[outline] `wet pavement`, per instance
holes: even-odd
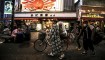
[[[57,56],[51,57],[47,55],[50,51],[51,50],[50,47],[46,47],[48,48],[46,50],[42,52],[38,52],[35,50],[34,50],[33,46],[33,42],[31,41],[32,42],[17,43],[1,43],[0,46],[0,60],[59,60]],[[89,53],[87,55],[83,55],[80,53],[84,50],[83,49],[79,51],[76,49],[76,44],[72,43],[73,44],[69,45],[69,49],[65,52],[65,58],[62,60],[105,60],[105,41],[102,41],[99,45],[95,46],[95,50],[96,54],[94,55],[93,56],[89,50]]]

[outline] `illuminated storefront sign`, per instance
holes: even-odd
[[[4,14],[11,14],[12,12],[12,1],[11,0],[9,1],[5,1],[4,6]]]
[[[93,14],[89,13],[91,14],[82,14],[82,17],[86,17],[95,18],[104,18],[102,15],[98,14]]]
[[[21,0],[22,8],[22,10],[20,11],[25,12],[40,12],[44,11],[45,13],[45,11],[49,12],[56,11],[63,11],[63,0]]]
[[[14,17],[76,17],[76,13],[18,13],[14,15],[16,16]]]
[[[82,17],[97,18],[104,18],[105,16],[104,11],[105,13],[105,7],[99,6],[81,6],[81,13]]]

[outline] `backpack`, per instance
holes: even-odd
[[[100,33],[96,31],[96,27],[94,30],[94,35],[93,39],[94,37],[93,42],[94,46],[95,45],[99,44],[102,40],[102,37]]]

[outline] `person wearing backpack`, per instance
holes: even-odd
[[[82,54],[87,54],[88,50],[90,49],[92,53],[92,55],[96,55],[95,54],[92,38],[93,40],[94,30],[94,26],[93,26],[89,24],[88,25],[88,21],[84,21],[83,27],[81,32],[80,33],[78,37],[81,37],[79,36],[83,35],[83,44],[84,52],[83,50]]]

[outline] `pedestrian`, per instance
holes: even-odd
[[[95,55],[94,47],[93,44],[92,39],[93,41],[94,30],[94,26],[93,26],[89,24],[88,25],[88,21],[84,21],[83,29],[82,30],[79,36],[78,36],[79,38],[82,34],[83,36],[83,44],[84,52],[83,50],[82,54],[87,54],[88,49],[90,49],[92,51],[92,55]]]
[[[18,30],[17,26],[14,26],[14,28],[11,34],[11,36],[12,36],[14,41],[12,42],[15,42],[16,38],[16,37]]]
[[[58,22],[59,31],[60,39],[62,40],[66,38],[67,36],[67,32],[65,27],[64,26],[63,22],[59,21],[61,22]]]
[[[82,27],[83,26],[81,26],[79,21],[77,21],[76,24],[76,36],[78,36],[80,34]],[[76,37],[76,39],[77,47],[75,47],[79,50],[83,49],[82,48],[80,43],[80,39],[77,38],[79,37]]]
[[[6,26],[4,26],[3,33],[3,34],[7,35],[11,35],[11,33],[10,29]]]
[[[65,55],[62,48],[62,41],[59,34],[60,34],[59,29],[62,27],[58,26],[57,25],[57,21],[54,21],[53,25],[51,29],[51,42],[52,48],[52,52],[49,54],[47,55],[54,56],[58,54],[59,55],[58,53],[60,53],[59,59],[63,59],[65,56]],[[64,30],[63,27],[62,30]]]
[[[101,30],[99,26],[97,24],[96,28],[96,32],[101,32]]]
[[[16,42],[19,42],[20,43],[24,41],[24,35],[22,30],[19,26],[17,29],[16,38]]]

